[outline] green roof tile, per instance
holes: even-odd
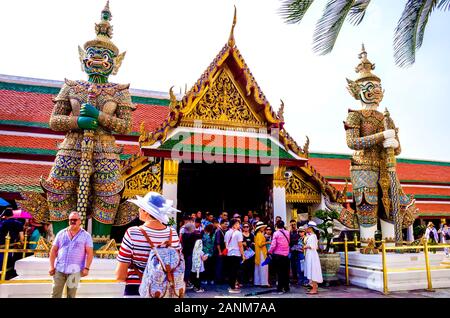
[[[35,85],[4,82],[0,82],[0,90],[9,90],[21,92],[25,92],[56,95],[60,92],[60,87],[54,87]],[[153,105],[167,106],[171,103],[169,99],[163,99],[148,97],[136,96],[132,96],[132,101],[133,103]]]

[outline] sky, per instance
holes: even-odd
[[[360,109],[360,104],[347,93],[345,78],[356,79],[355,66],[359,63],[358,56],[363,42],[370,61],[376,64],[375,74],[381,78],[385,93],[379,111],[387,107],[399,131],[402,152],[400,158],[450,161],[450,143],[448,90],[450,86],[450,65],[448,58],[450,51],[450,12],[434,11],[428,23],[422,48],[416,53],[416,63],[405,70],[394,65],[392,42],[394,31],[406,1],[373,0],[361,25],[356,27],[347,22],[342,29],[333,51],[325,56],[319,56],[312,52],[312,40],[315,24],[321,16],[327,1],[316,0],[300,25],[287,25],[278,14],[281,4],[281,0],[169,0],[159,1],[129,0],[110,0],[114,32],[112,40],[126,56],[118,75],[110,77],[110,82],[131,83],[131,88],[165,92],[173,85],[178,93],[191,88],[228,40],[235,4],[237,8],[237,23],[234,33],[237,46],[264,94],[276,112],[282,99],[285,105],[285,128],[299,145],[303,145],[307,135],[310,140],[310,152],[349,154],[353,152],[346,145],[343,122],[346,118],[348,109]],[[0,74],[56,80],[71,79],[86,79],[86,75],[81,71],[77,47],[94,38],[94,23],[98,23],[105,0],[56,1],[52,0],[2,0],[0,4],[0,38],[2,45],[0,52]]]

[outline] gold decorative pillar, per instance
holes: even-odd
[[[293,208],[291,211],[291,219],[294,220],[298,221],[298,213],[296,208]]]
[[[169,159],[164,159],[163,176],[163,186],[162,193],[165,198],[173,201],[173,207],[176,208],[177,206],[177,198],[178,176],[178,172],[179,162],[175,160]],[[176,212],[172,217],[173,217],[176,223],[177,217]]]
[[[274,170],[273,181],[273,213],[274,213],[273,217],[280,216],[285,223],[290,222],[287,220],[286,197],[286,188],[288,176],[289,172],[287,172],[286,167],[280,166],[275,166]]]
[[[178,161],[170,159],[164,159],[164,166],[163,183],[166,184],[177,184],[178,182],[178,168],[179,164]]]

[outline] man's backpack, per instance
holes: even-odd
[[[185,263],[181,251],[172,247],[172,229],[170,229],[170,235],[169,240],[158,246],[155,246],[143,228],[139,227],[140,230],[150,245],[151,249],[139,289],[139,293],[141,297],[152,298],[177,297],[181,298],[184,297],[186,285],[184,281]]]

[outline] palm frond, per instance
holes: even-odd
[[[371,0],[357,0],[350,10],[349,15],[348,13],[350,23],[354,25],[359,25],[362,21],[365,15],[366,11],[367,8]]]
[[[438,9],[443,10],[443,11],[450,10],[450,0],[439,0],[438,6],[437,4]]]
[[[405,6],[404,10],[395,30],[394,37],[394,57],[396,65],[403,67],[411,66],[415,61],[415,57],[420,19],[422,17],[422,13],[428,2],[434,0],[408,0]]]
[[[436,7],[438,0],[427,0],[422,10],[419,21],[417,38],[416,49],[418,49],[422,46],[424,35],[426,24],[427,26],[428,19],[434,8]]]
[[[313,50],[320,55],[324,55],[330,53],[334,46],[340,30],[350,10],[355,3],[355,0],[330,0],[326,7],[323,15],[318,22],[315,29],[313,39]]]
[[[307,11],[313,2],[315,0],[285,0],[282,4],[279,12],[282,17],[286,23],[291,24],[300,23],[304,16]]]

